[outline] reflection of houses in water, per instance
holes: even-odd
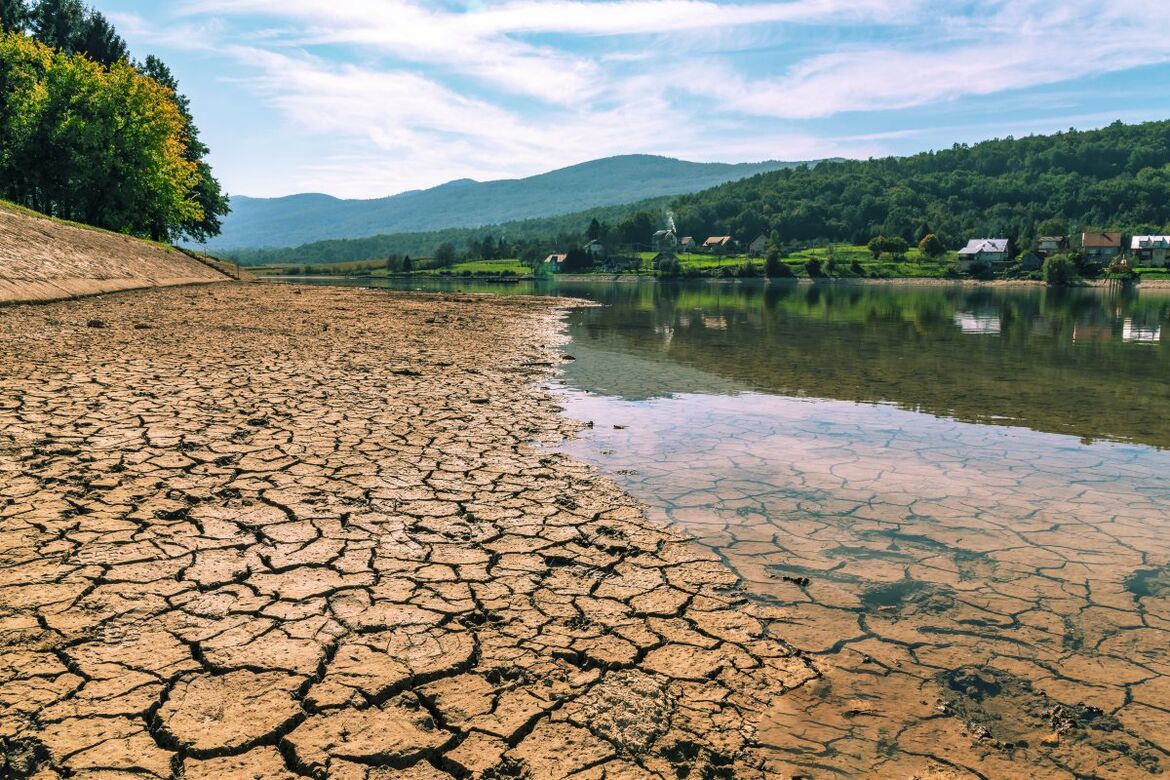
[[[704,328],[715,330],[727,330],[728,326],[726,317],[722,316],[704,316],[702,320]]]
[[[1073,342],[1082,344],[1091,343],[1101,343],[1114,341],[1114,327],[1112,322],[1092,322],[1078,321],[1074,327],[1073,336]]]
[[[964,334],[977,335],[997,335],[1001,334],[1002,324],[1001,319],[998,313],[957,312],[954,316],[954,321]]]
[[[1122,340],[1126,342],[1139,343],[1159,343],[1161,339],[1161,327],[1156,325],[1150,325],[1135,323],[1131,317],[1124,320],[1122,334]]]

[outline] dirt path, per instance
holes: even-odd
[[[538,446],[573,432],[534,384],[562,360],[554,301],[241,286],[143,292],[46,306],[0,308],[0,487],[0,732],[8,777],[145,778],[506,778],[753,778],[766,776],[755,744],[756,719],[781,693],[814,677],[807,661],[777,638],[772,622],[782,616],[742,602],[735,577],[679,534],[652,525],[631,499],[584,467]]]
[[[228,279],[224,274],[174,249],[125,236],[59,222],[0,204],[0,304],[23,302],[44,302],[128,290],[219,282]]]

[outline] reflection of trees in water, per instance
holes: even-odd
[[[573,337],[604,348],[678,362],[761,391],[869,402],[893,402],[904,407],[979,421],[1004,419],[1043,430],[1089,437],[1125,438],[1170,447],[1170,394],[1163,391],[1170,344],[1161,334],[1170,332],[1170,296],[1111,294],[1104,291],[906,286],[758,284],[681,284],[619,285],[592,293],[610,306],[574,312]]]

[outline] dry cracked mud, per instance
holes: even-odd
[[[331,778],[361,780],[530,777],[535,779],[756,778],[768,774],[757,736],[761,719],[785,693],[817,677],[810,660],[782,640],[779,610],[744,599],[735,577],[716,555],[646,517],[638,504],[588,467],[541,447],[576,431],[537,384],[562,361],[558,302],[538,299],[493,299],[239,285],[167,290],[0,311],[0,778]]]

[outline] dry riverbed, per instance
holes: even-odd
[[[549,300],[400,295],[352,290],[220,286],[147,292],[43,306],[0,309],[0,769],[0,777],[72,778],[411,778],[751,778],[773,776],[756,736],[784,693],[817,677],[810,661],[783,641],[784,612],[743,600],[736,577],[711,553],[645,518],[640,506],[594,472],[537,444],[557,442],[576,430],[536,385],[562,362],[557,303]]]

